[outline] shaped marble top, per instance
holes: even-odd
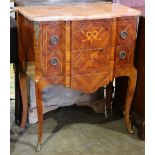
[[[110,18],[128,16],[138,16],[142,13],[140,11],[132,8],[127,7],[123,5],[116,3],[109,3],[101,2],[98,2],[94,3],[88,3],[68,4],[59,5],[43,6],[28,6],[16,7],[16,11],[21,13],[24,16],[30,20],[33,21],[43,22],[44,21],[67,21],[80,20],[99,19]]]

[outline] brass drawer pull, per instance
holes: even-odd
[[[122,39],[126,39],[128,35],[129,34],[125,31],[121,31],[120,35]]]
[[[125,59],[126,57],[126,51],[120,51],[119,55],[120,57],[120,59]]]
[[[54,58],[51,58],[50,63],[54,66],[56,66],[58,62],[58,59],[56,57],[52,57]]]
[[[54,45],[57,45],[59,41],[59,37],[55,35],[52,35],[50,42]]]

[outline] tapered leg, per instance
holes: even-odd
[[[37,80],[36,79],[35,84],[36,99],[37,112],[38,116],[38,139],[37,150],[35,151],[39,152],[41,150],[42,138],[43,123],[43,109],[42,105],[43,107],[42,102],[42,91],[40,86],[39,85],[39,81]]]
[[[128,130],[129,133],[134,133],[132,127],[131,128],[130,113],[130,109],[134,93],[136,85],[137,77],[137,73],[136,69],[133,68],[129,74],[128,78],[129,77],[128,83],[127,94],[125,104],[125,120],[126,126]]]
[[[27,77],[25,72],[20,72],[19,75],[20,88],[21,92],[22,102],[22,116],[21,123],[20,127],[23,128],[25,128],[27,119],[28,105],[28,101],[27,96],[28,98],[27,93]]]
[[[45,87],[49,84],[48,83],[42,79],[37,79],[35,80],[35,84],[36,100],[37,111],[38,117],[38,137],[37,150],[36,150],[38,153],[41,149],[42,140],[43,130],[43,109],[42,96],[42,92],[44,88]]]

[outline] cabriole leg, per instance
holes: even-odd
[[[125,104],[125,122],[128,132],[132,134],[133,132],[134,134],[134,132],[131,125],[130,116],[130,110],[133,97],[136,85],[137,77],[137,73],[136,69],[132,68],[134,69],[131,69],[130,73],[128,77],[129,77],[128,83],[127,94]]]

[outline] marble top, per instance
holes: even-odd
[[[26,6],[16,7],[16,11],[19,12],[27,18],[32,21],[36,21],[40,22],[47,21],[67,21],[80,20],[99,19],[110,18],[128,16],[138,16],[142,13],[140,11],[132,8],[127,7],[123,5],[116,3],[100,2],[97,2],[93,3],[86,3],[70,4],[42,6]]]

